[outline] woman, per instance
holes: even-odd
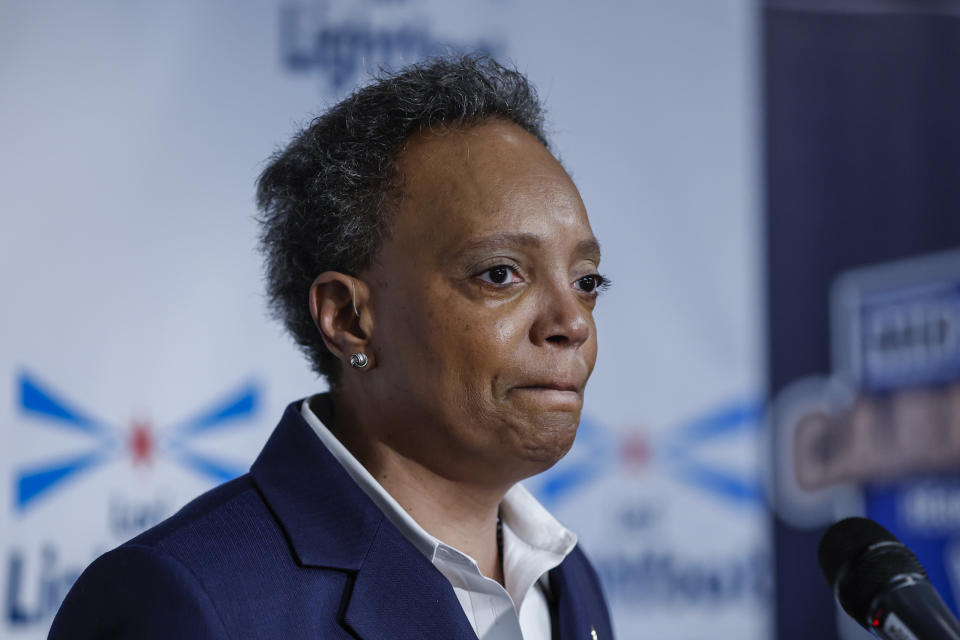
[[[606,281],[598,272],[600,253],[576,187],[547,148],[537,97],[523,76],[484,58],[438,59],[380,79],[318,117],[272,160],[258,182],[269,293],[273,309],[329,384],[330,392],[291,404],[250,473],[201,496],[169,520],[97,560],[76,583],[54,623],[51,637],[301,637],[542,639],[611,637],[609,618],[595,573],[577,547],[575,536],[552,518],[518,482],[553,465],[572,445],[597,347],[592,310]]]

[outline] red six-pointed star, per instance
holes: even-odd
[[[155,444],[151,431],[151,426],[149,422],[141,420],[133,420],[131,427],[131,431],[128,444],[133,458],[134,465],[149,464],[152,462],[152,456]]]

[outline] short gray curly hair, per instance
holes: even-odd
[[[466,126],[488,119],[508,119],[529,132],[549,149],[544,127],[544,114],[535,90],[522,73],[482,56],[431,59],[376,78],[316,118],[293,138],[289,145],[272,156],[257,182],[257,203],[260,210],[260,247],[265,259],[267,293],[272,315],[283,323],[312,364],[313,370],[326,378],[332,390],[338,387],[340,375],[340,361],[327,349],[313,321],[308,304],[309,290],[316,276],[325,271],[337,271],[356,276],[372,265],[389,230],[389,220],[399,189],[395,158],[408,138],[420,131],[438,126]]]

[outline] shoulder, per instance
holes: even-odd
[[[213,638],[302,637],[306,628],[325,629],[325,637],[337,637],[336,615],[349,579],[346,571],[307,569],[297,562],[284,531],[248,474],[201,495],[165,521],[94,561],[73,585],[54,621],[50,638]]]
[[[188,568],[171,556],[158,549],[133,543],[129,543],[103,555],[87,568],[72,588],[54,620],[49,636],[51,640],[63,638],[158,638],[173,637],[196,638],[228,638],[208,593]]]
[[[260,520],[270,517],[246,474],[201,495],[168,519],[94,561],[83,573],[71,589],[58,612],[50,632],[50,638],[139,637],[149,638],[160,637],[214,638],[227,637],[214,598],[208,590],[212,547],[245,540],[249,536],[250,521],[240,514],[261,514]]]
[[[283,536],[248,473],[198,496],[168,519],[139,535],[121,547],[134,546],[150,548],[170,554],[199,573],[203,573],[206,558],[212,549],[261,547],[267,545],[283,544]],[[227,558],[219,557],[221,563]]]
[[[245,583],[253,579],[245,575],[251,563],[250,558],[270,547],[285,547],[283,537],[249,477],[245,475],[201,495],[168,519],[115,549],[101,556],[85,570],[69,592],[54,621],[50,638],[143,637],[225,638],[223,617],[230,618],[229,604],[224,595],[241,593]],[[226,576],[231,576],[231,589],[222,589]]]

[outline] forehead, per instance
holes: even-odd
[[[393,226],[393,239],[402,242],[416,242],[417,247],[454,250],[463,245],[493,234],[517,233],[540,238],[545,242],[580,242],[593,238],[586,212],[576,187],[560,164],[536,138],[515,124],[494,120],[464,128],[448,129],[419,134],[412,138],[396,160],[401,178],[402,199]]]

